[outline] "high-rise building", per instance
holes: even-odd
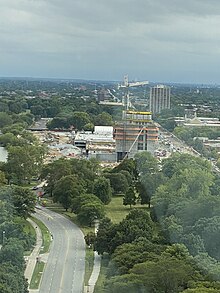
[[[168,86],[162,85],[158,85],[150,88],[150,110],[152,113],[153,114],[159,113],[164,109],[170,109],[170,87]]]
[[[158,142],[158,128],[153,122],[151,118],[151,112],[142,112],[132,111],[126,110],[128,111],[123,111],[123,122],[117,123],[114,127],[114,136],[116,143],[117,161],[121,161],[126,157],[133,158],[136,153],[140,151],[148,151],[153,154]]]

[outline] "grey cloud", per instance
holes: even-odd
[[[215,0],[126,0],[15,0],[0,0],[0,41],[1,63],[0,76],[10,72],[13,76],[13,63],[15,73],[27,75],[52,74],[56,71],[57,76],[64,76],[84,78],[88,76],[98,78],[118,77],[127,72],[143,78],[147,75],[152,78],[168,80],[174,76],[182,78],[183,72],[192,72],[197,68],[204,66],[207,70],[207,79],[211,76],[210,72],[215,71],[218,66],[220,38],[220,33],[218,29],[220,24],[220,2]],[[186,79],[191,77],[186,74]],[[212,61],[216,59],[216,64]]]

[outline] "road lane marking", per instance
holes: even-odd
[[[65,233],[67,236],[67,247],[65,255],[65,256],[64,260],[65,258],[64,266],[67,261],[67,255],[69,251],[69,236],[67,232],[68,230],[61,224],[63,226]],[[60,279],[60,285],[59,292],[62,292],[63,287],[64,273],[64,268],[62,271],[61,281]]]

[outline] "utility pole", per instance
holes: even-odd
[[[3,229],[2,234],[2,245],[4,245],[5,241],[5,231]]]

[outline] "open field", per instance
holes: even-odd
[[[148,209],[146,205],[143,206],[143,205],[138,204],[130,208],[130,206],[124,206],[123,203],[123,196],[114,196],[109,204],[105,206],[106,214],[107,217],[111,219],[113,223],[118,223],[125,218],[128,213],[134,208],[144,209]]]

